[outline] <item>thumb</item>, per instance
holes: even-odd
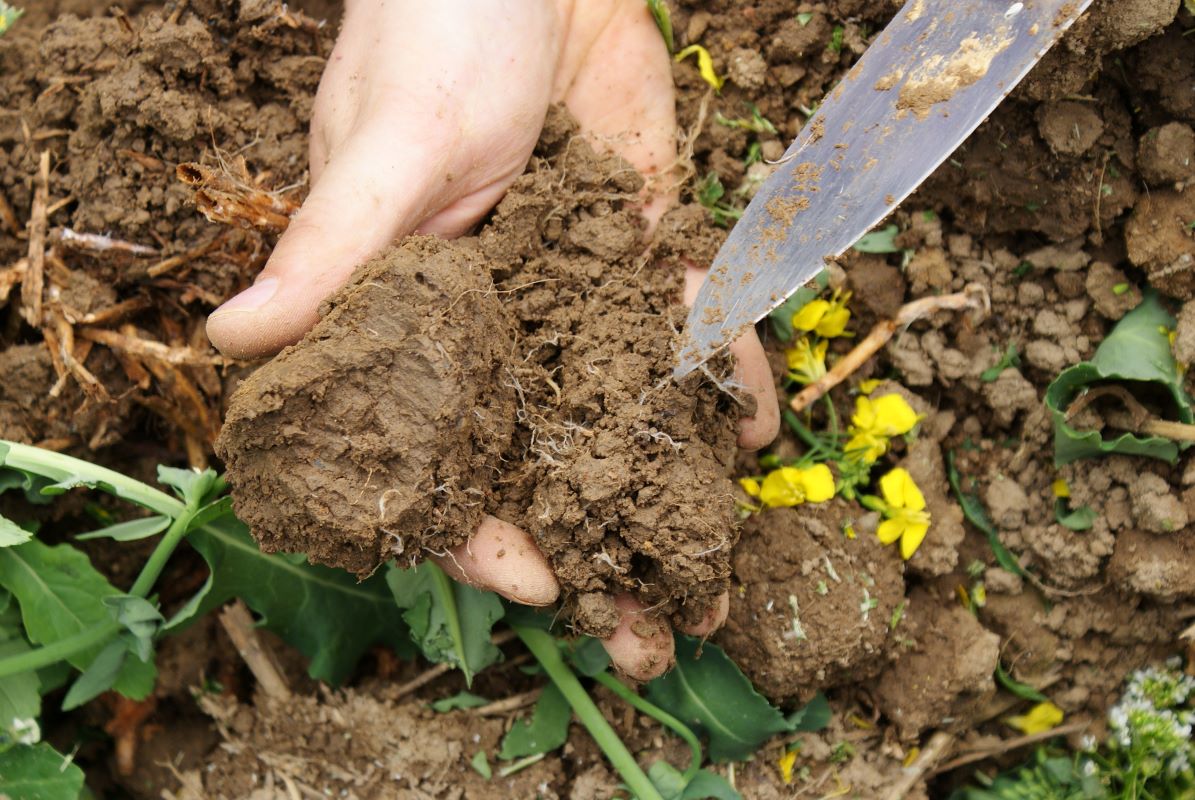
[[[300,210],[294,216],[254,284],[212,312],[206,325],[210,341],[226,356],[249,359],[271,355],[297,341],[317,323],[319,303],[347,282],[355,268],[394,240],[412,231],[431,211],[436,189],[421,148],[395,147],[394,136],[377,125],[362,127],[332,156]]]

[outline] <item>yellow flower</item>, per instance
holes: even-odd
[[[869,395],[883,382],[879,379],[868,379],[859,383],[858,388],[859,392],[863,395]]]
[[[738,480],[740,487],[750,496],[756,498],[760,497],[761,489],[760,483],[756,478],[745,477]]]
[[[767,507],[791,507],[806,502],[819,503],[833,498],[835,492],[834,479],[830,469],[824,464],[818,464],[807,468],[781,467],[768,474],[763,481],[759,497]]]
[[[1027,735],[1039,733],[1051,730],[1061,724],[1064,718],[1064,712],[1052,702],[1046,701],[1037,704],[1025,714],[1007,718],[1006,722],[1011,726],[1018,729]]]
[[[850,317],[850,312],[846,305],[852,293],[836,291],[830,300],[816,299],[806,304],[794,314],[791,321],[794,328],[807,332],[814,332],[823,337],[828,338],[842,336]]]
[[[795,764],[798,752],[796,749],[789,750],[782,754],[778,761],[778,765],[783,782],[787,785],[792,783]]]
[[[712,58],[709,53],[704,47],[695,44],[685,48],[676,54],[675,59],[678,63],[691,55],[696,53],[700,75],[711,86],[719,92],[725,82],[716,72],[713,65]]]
[[[909,560],[924,540],[930,525],[930,516],[922,493],[906,470],[898,467],[890,471],[879,480],[883,502],[879,507],[886,519],[878,526],[877,535],[881,542],[886,545],[900,540],[902,559]]]
[[[1052,490],[1055,498],[1061,499],[1065,499],[1070,497],[1069,487],[1067,481],[1064,479],[1059,478],[1052,483]]]
[[[825,358],[829,342],[823,340],[816,344],[812,343],[809,337],[803,336],[796,342],[794,346],[786,351],[787,364],[789,371],[789,377],[793,380],[804,385],[815,382],[826,374]]]
[[[900,394],[891,393],[875,399],[865,396],[856,397],[856,407],[849,432],[852,438],[846,443],[845,450],[849,459],[871,464],[887,451],[890,438],[910,432],[920,418]]]

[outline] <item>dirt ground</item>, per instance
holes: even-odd
[[[393,516],[441,514],[458,527],[484,511],[554,515],[539,540],[576,596],[616,586],[624,574],[661,577],[675,614],[685,587],[730,588],[731,620],[715,638],[771,700],[790,706],[825,690],[836,714],[829,730],[802,736],[798,782],[785,786],[776,764],[787,740],[777,739],[730,773],[744,798],[878,797],[900,777],[906,757],[940,731],[956,736],[955,755],[993,748],[1010,730],[1000,721],[1019,706],[992,681],[998,663],[1016,679],[1047,691],[1071,720],[1099,722],[1129,670],[1174,654],[1195,612],[1195,464],[1118,456],[1055,468],[1045,388],[1061,369],[1088,357],[1149,284],[1163,292],[1179,323],[1174,349],[1183,364],[1195,359],[1195,21],[1178,0],[1099,0],[993,116],[894,214],[903,255],[848,254],[832,280],[854,292],[852,330],[863,331],[907,300],[981,284],[992,300],[982,322],[943,313],[915,323],[851,380],[882,379],[925,416],[917,439],[892,453],[924,489],[934,523],[922,549],[907,563],[874,540],[875,517],[844,501],[755,515],[735,534],[729,504],[664,497],[668,521],[637,519],[627,487],[709,486],[702,496],[734,498],[730,477],[760,472],[755,457],[733,456],[734,403],[719,391],[663,392],[638,411],[639,392],[666,372],[676,276],[637,273],[639,230],[623,201],[637,186],[612,182],[600,164],[570,188],[562,225],[545,226],[542,182],[574,154],[547,135],[529,171],[477,237],[452,245],[416,239],[380,260],[340,295],[323,325],[351,327],[387,297],[421,295],[387,335],[432,337],[469,367],[451,373],[426,352],[400,355],[427,376],[425,392],[491,416],[493,424],[454,431],[450,446],[431,438],[404,463],[382,443],[346,466],[360,487],[377,464],[410,476]],[[213,450],[226,415],[232,442],[250,406],[229,401],[235,387],[301,404],[343,373],[310,367],[319,354],[309,347],[261,369],[221,361],[203,337],[204,315],[253,279],[276,234],[207,222],[173,168],[194,161],[290,204],[305,194],[307,117],[339,13],[336,3],[194,0],[184,5],[45,0],[0,38],[0,366],[0,436],[71,452],[141,475],[157,462],[223,465]],[[131,774],[122,774],[104,729],[121,710],[105,700],[45,724],[53,741],[92,731],[77,757],[99,797],[288,797],[307,790],[349,797],[496,797],[467,763],[522,712],[484,718],[468,710],[434,715],[425,704],[464,688],[452,675],[400,698],[393,688],[426,668],[374,653],[344,693],[304,684],[301,665],[278,646],[302,698],[283,709],[260,697],[218,625],[202,624],[163,645],[161,680]],[[715,95],[690,61],[675,65],[679,121],[693,152],[690,187],[655,248],[708,261],[725,234],[697,202],[698,186],[716,174],[731,205],[743,206],[813,109],[898,8],[895,2],[681,2],[670,4],[678,47],[700,42],[728,83]],[[510,778],[502,797],[608,798],[618,782],[577,725],[564,749]],[[356,492],[327,487],[344,505],[316,525],[343,526],[319,556],[361,570],[399,546],[351,525]],[[947,456],[980,496],[1007,547],[1035,577],[1032,584],[998,567],[985,537],[965,520],[947,484]],[[35,330],[21,316],[30,219],[37,202],[46,210],[48,326]],[[634,753],[682,756],[676,739],[599,692],[603,708]],[[511,668],[524,654],[507,644],[507,662],[479,676],[479,693],[498,699],[534,689],[538,681]],[[488,492],[492,465],[515,451],[524,465],[512,494],[469,506],[467,488]],[[468,340],[464,318],[506,330],[524,373]],[[641,558],[649,529],[669,531],[669,553],[722,549],[663,574],[662,561]],[[585,369],[625,344],[619,326],[637,326],[646,358],[595,377]],[[1056,479],[1096,515],[1090,530],[1074,531],[1056,521]],[[238,506],[272,546],[291,548],[295,520]],[[354,428],[359,443],[426,424],[429,406],[405,405],[414,416]],[[922,777],[907,797],[942,797],[973,774],[974,766]],[[285,495],[285,476],[222,445],[229,466]],[[561,469],[528,454],[570,435],[586,439]],[[619,534],[576,532],[585,508],[622,520]],[[615,456],[629,463],[623,482],[594,480],[595,460]],[[493,279],[460,266],[475,252],[508,266]],[[990,382],[980,378],[1013,343],[1021,361]],[[599,267],[644,280],[617,291],[591,273]],[[970,614],[957,595],[982,580],[987,602]],[[544,376],[559,368],[569,392],[558,407]],[[361,365],[393,364],[393,350],[358,351]],[[117,580],[127,568],[95,548],[91,558]],[[543,317],[553,324],[537,336],[514,336],[521,323]],[[797,439],[785,433],[769,451],[786,457],[801,452]],[[191,691],[210,677],[226,689],[197,703]],[[751,118],[753,106],[776,133],[725,123]],[[1026,755],[1020,750],[979,763],[988,773]],[[137,247],[105,247],[71,234],[102,234]],[[790,598],[798,605],[808,642],[793,638]],[[694,535],[681,521],[697,513],[715,533]],[[784,372],[783,346],[765,337],[778,376]],[[449,297],[455,303],[443,318],[417,312]],[[574,296],[540,287],[515,288],[543,278],[562,283]],[[605,326],[587,324],[595,307],[617,312]],[[659,423],[660,408],[679,407],[675,430]],[[838,392],[838,417],[849,417],[854,398]],[[563,429],[568,420],[587,420],[592,436]],[[413,490],[452,483],[444,498]],[[693,445],[678,452],[652,430]],[[360,384],[344,404],[378,391]],[[475,288],[513,291],[508,303]]]

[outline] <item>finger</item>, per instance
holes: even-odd
[[[671,667],[675,660],[673,635],[666,619],[646,612],[645,606],[629,594],[616,595],[614,601],[621,614],[621,619],[614,633],[602,642],[616,668],[627,676],[640,681],[646,681],[661,675]]]
[[[550,565],[529,535],[518,527],[487,515],[469,541],[448,551],[447,555],[433,558],[453,578],[476,587],[493,591],[514,602],[534,606],[550,605],[558,599],[560,589]]]
[[[774,379],[762,345],[755,330],[751,328],[729,346],[729,350],[736,357],[735,381],[747,391],[756,401],[755,415],[740,419],[739,447],[745,450],[756,450],[769,444],[779,432],[780,412]],[[692,306],[708,271],[689,263],[686,269],[684,293],[684,303]]]
[[[208,318],[207,331],[212,343],[225,354],[237,358],[253,358],[270,355],[300,339],[318,320],[319,303],[347,281],[354,268],[401,235],[411,231],[433,203],[434,184],[428,154],[418,147],[395,149],[385,128],[379,125],[364,126],[335,154],[286,230],[254,285],[221,306]]]
[[[706,638],[710,636],[724,624],[728,616],[729,610],[729,594],[725,591],[716,599],[714,604],[706,613],[702,620],[695,624],[681,628],[682,632],[695,637]]]

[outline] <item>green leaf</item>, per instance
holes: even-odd
[[[853,245],[853,249],[861,253],[878,254],[888,254],[900,252],[904,249],[897,245],[895,241],[900,232],[898,226],[893,223],[883,228],[864,235]]]
[[[210,469],[199,472],[189,469],[174,468],[158,465],[158,479],[160,483],[170,486],[175,490],[176,494],[192,507],[200,505],[211,493],[216,486],[219,479],[216,473]]]
[[[22,544],[28,541],[32,538],[32,533],[14,522],[0,515],[0,548]]]
[[[125,629],[131,637],[130,648],[142,661],[148,661],[152,658],[153,642],[165,620],[157,607],[143,598],[131,595],[119,595],[103,598],[103,602],[114,620]]]
[[[664,0],[646,0],[648,8],[663,38],[669,53],[673,52],[675,48],[674,34],[668,6]]]
[[[1035,702],[1047,702],[1050,698],[1027,684],[1015,680],[998,662],[995,671],[995,678],[1001,686],[1017,697]]]
[[[571,712],[569,704],[555,683],[549,683],[545,687],[529,719],[524,719],[514,724],[502,741],[498,759],[511,760],[552,751],[563,745],[567,738]]]
[[[791,731],[798,732],[812,732],[819,731],[827,727],[830,723],[832,714],[830,706],[825,695],[820,692],[804,706],[788,716],[786,720]]]
[[[485,779],[489,781],[492,777],[492,770],[486,754],[484,750],[480,750],[475,754],[470,763],[473,769]]]
[[[463,691],[455,695],[435,701],[431,704],[431,708],[438,713],[443,713],[459,709],[468,709],[483,706],[491,702],[485,698],[467,691]]]
[[[681,796],[681,800],[742,800],[742,796],[720,775],[703,769],[697,773],[685,788]]]
[[[160,514],[148,517],[140,518],[119,523],[77,536],[77,540],[84,541],[107,538],[120,542],[136,541],[153,536],[169,527],[171,519]]]
[[[1190,424],[1195,421],[1195,413],[1182,386],[1182,379],[1170,347],[1169,332],[1175,328],[1175,320],[1162,306],[1155,291],[1146,289],[1142,302],[1121,319],[1100,345],[1091,361],[1079,363],[1064,370],[1047,388],[1045,400],[1054,422],[1055,436],[1055,464],[1060,466],[1078,459],[1115,453],[1146,456],[1175,463],[1180,449],[1185,449],[1190,443],[1179,444],[1158,436],[1145,436],[1127,432],[1107,440],[1099,430],[1080,431],[1072,427],[1067,420],[1067,409],[1084,390],[1104,382],[1121,382],[1136,396],[1150,384],[1169,395],[1179,421]]]
[[[1085,505],[1070,511],[1066,499],[1058,498],[1055,503],[1055,514],[1057,522],[1067,528],[1074,531],[1083,531],[1091,529],[1098,514],[1089,506]]]
[[[129,648],[122,639],[115,639],[109,642],[67,692],[62,705],[63,711],[70,711],[82,705],[113,687],[129,656]]]
[[[41,736],[36,720],[41,714],[41,692],[40,681],[36,672],[26,672],[0,678],[0,752],[15,743],[34,744]],[[31,648],[22,637],[17,636],[0,642],[0,659],[26,652]]]
[[[652,764],[647,773],[649,779],[665,800],[679,800],[685,788],[686,783],[683,774],[675,767],[666,761],[660,760]]]
[[[72,474],[57,481],[44,486],[40,489],[40,493],[46,497],[58,496],[76,488],[98,489],[118,496],[117,490],[114,485],[102,480],[90,478],[77,474]]]
[[[13,593],[19,603],[26,635],[33,644],[47,645],[99,625],[111,624],[111,617],[103,602],[104,598],[122,595],[91,564],[86,555],[67,544],[50,547],[35,539],[22,545],[0,549],[0,584]],[[143,699],[152,690],[156,673],[155,665],[132,659],[112,688],[134,699]],[[68,660],[76,669],[86,670],[100,653],[103,645],[75,653]]]
[[[363,653],[375,642],[383,642],[403,654],[410,654],[409,633],[383,577],[376,575],[360,582],[346,572],[260,552],[245,525],[229,513],[193,531],[186,540],[206,559],[213,578],[188,605],[191,615],[170,620],[170,630],[180,627],[237,596],[263,618],[262,626],[278,635],[310,659],[309,672],[313,678],[336,684],[348,676]]]
[[[750,682],[718,646],[687,636],[678,636],[676,641],[677,663],[673,670],[647,684],[647,699],[685,722],[709,735],[711,759],[720,762],[746,759],[759,745],[773,734],[789,730],[789,725],[781,713],[756,692]]]
[[[78,766],[45,743],[14,747],[0,754],[0,790],[8,800],[77,800],[83,789],[84,773]]]
[[[385,577],[398,607],[404,609],[403,618],[409,625],[412,639],[429,661],[451,663],[460,667],[469,685],[476,673],[501,658],[501,652],[491,642],[491,630],[495,622],[502,618],[504,610],[499,598],[493,592],[484,592],[449,579],[440,568],[431,562],[425,562],[414,568],[403,570],[389,566]]]
[[[814,299],[829,285],[829,271],[823,270],[813,278],[814,286],[805,286],[800,288],[783,303],[775,309],[769,313],[769,319],[774,333],[780,341],[786,343],[792,340],[795,333],[792,323],[792,318],[794,314]]]
[[[1020,361],[1018,349],[1016,343],[1010,343],[1004,353],[996,364],[989,368],[984,370],[980,375],[980,380],[986,382],[994,382],[1006,369],[1019,365]]]
[[[569,659],[575,671],[586,677],[592,677],[605,670],[610,663],[610,657],[600,640],[590,637],[584,636],[573,642],[568,647]]]
[[[1003,544],[995,527],[978,495],[971,493],[964,493],[961,487],[960,475],[955,465],[954,451],[947,451],[947,469],[949,482],[954,493],[967,520],[985,535],[998,564],[1007,571],[1022,577],[1028,577],[1028,574],[1013,555]]]

